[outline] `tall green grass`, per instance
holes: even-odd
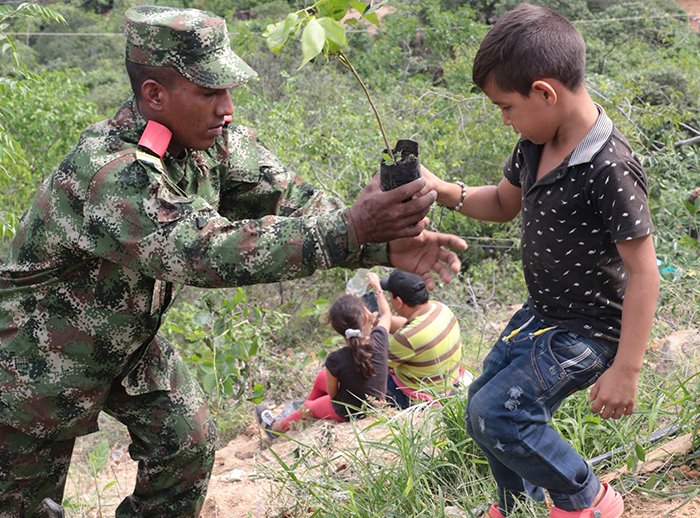
[[[320,429],[324,439],[309,433],[301,438],[288,436],[296,445],[291,452],[281,453],[280,442],[274,442],[268,447],[278,464],[264,468],[264,476],[275,481],[278,492],[270,505],[281,516],[368,517],[433,517],[474,516],[496,497],[496,490],[485,458],[465,431],[465,392],[441,399],[440,406],[421,405],[399,412],[375,409],[368,420],[361,420],[345,426],[352,426],[353,440],[337,444],[334,439],[338,424],[323,424]],[[586,458],[590,459],[611,451],[617,452],[594,468],[600,474],[625,465],[632,471],[618,484],[623,491],[635,490],[662,491],[665,485],[663,477],[637,476],[635,470],[648,451],[672,437],[666,436],[653,443],[648,440],[654,431],[670,425],[680,434],[696,431],[698,426],[699,374],[684,378],[663,377],[648,369],[642,376],[637,410],[632,416],[617,420],[603,420],[590,413],[585,391],[575,395],[565,402],[554,417],[553,426]],[[525,498],[514,511],[515,516],[543,516],[548,514],[545,505]],[[681,488],[675,487],[673,494],[687,499],[697,496],[698,486],[690,484]],[[689,458],[669,462],[668,470]]]

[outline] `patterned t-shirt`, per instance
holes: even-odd
[[[654,230],[648,207],[645,172],[625,139],[614,127],[613,123],[599,106],[600,115],[594,127],[562,164],[536,182],[536,173],[542,147],[524,139],[519,142],[504,168],[505,177],[522,191],[522,209],[521,254],[525,278],[529,293],[528,303],[534,314],[544,321],[616,346],[620,336],[622,306],[626,284],[626,274],[615,243],[648,235]]]

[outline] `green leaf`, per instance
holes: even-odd
[[[255,384],[252,389],[252,393],[246,398],[250,401],[257,403],[261,403],[263,399],[264,395],[264,388],[262,384]]]
[[[645,461],[646,455],[645,451],[642,445],[638,442],[636,442],[635,445],[635,451],[637,458],[638,459],[643,462]]]
[[[315,17],[311,17],[303,31],[301,41],[302,45],[303,61],[299,68],[303,67],[303,66],[322,52],[326,39],[325,29],[323,28]]]
[[[404,497],[407,497],[410,493],[413,487],[413,477],[409,476],[407,481],[406,486],[403,492]]]
[[[212,373],[211,373],[204,376],[202,380],[202,384],[204,391],[209,393],[213,393],[217,392],[217,381],[216,376]]]
[[[193,322],[197,325],[202,326],[208,323],[211,319],[211,314],[209,311],[203,310],[194,315],[193,320]]]
[[[368,22],[376,26],[379,26],[379,20],[378,16],[376,12],[371,12],[373,13],[369,13],[363,17],[368,21]]]
[[[350,6],[360,13],[362,15],[369,6],[369,3],[363,2],[358,0],[354,0],[349,2]]]
[[[283,49],[292,33],[296,31],[301,21],[297,13],[290,13],[284,20],[277,23],[268,25],[263,34],[269,49],[275,52],[279,52]]]
[[[345,30],[342,25],[332,18],[325,17],[318,19],[318,23],[322,26],[325,31],[325,37],[329,45],[329,54],[337,54],[338,51],[347,44],[347,40]]]
[[[319,4],[317,7],[318,11],[317,12],[320,17],[330,17],[335,20],[340,20],[344,17],[352,3],[348,0],[328,0]]]
[[[88,454],[88,463],[93,474],[97,474],[106,465],[109,458],[110,449],[108,441],[104,439],[97,444]]]

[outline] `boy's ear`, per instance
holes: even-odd
[[[555,105],[558,99],[557,91],[554,85],[550,82],[546,80],[536,80],[531,84],[531,89],[534,95],[541,97],[546,103],[551,105]]]

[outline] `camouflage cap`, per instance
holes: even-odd
[[[162,67],[169,66],[173,67],[184,77],[197,84],[214,89],[235,87],[257,76],[254,70],[232,51],[225,20],[211,13],[195,9],[174,8],[159,6],[139,6],[128,9],[125,14],[126,60],[139,64]]]

